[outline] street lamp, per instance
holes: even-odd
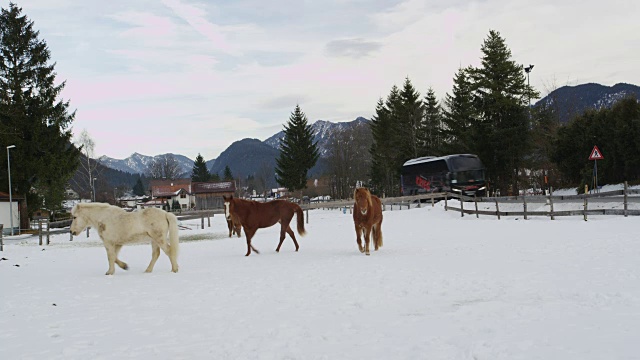
[[[529,75],[532,70],[534,66],[535,65],[530,64],[529,66],[524,68],[524,69],[527,74],[527,83],[529,89],[530,86]],[[530,102],[530,97],[531,95],[529,90],[528,88],[527,91],[529,94],[528,99],[529,107],[529,109],[531,105]]]
[[[8,168],[9,192],[9,200],[10,216],[10,220],[11,234],[13,237],[14,233],[13,221],[12,208],[13,208],[12,197],[11,175],[10,166],[10,152],[9,150],[16,147],[15,145],[11,145],[6,147],[7,150]]]

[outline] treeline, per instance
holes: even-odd
[[[498,31],[490,31],[481,48],[483,54],[481,67],[460,68],[454,77],[454,84],[451,94],[447,94],[443,106],[437,100],[433,89],[428,89],[423,99],[407,77],[401,89],[394,85],[386,98],[378,101],[371,127],[373,137],[371,178],[373,187],[380,193],[396,196],[400,191],[400,173],[403,163],[409,159],[424,156],[437,156],[455,153],[474,153],[480,157],[487,169],[487,177],[492,187],[505,193],[518,190],[520,186],[519,175],[527,166],[527,162],[534,147],[532,141],[538,121],[529,110],[528,103],[539,96],[538,92],[527,84],[522,65],[511,59],[511,52]]]
[[[424,97],[415,89],[410,79],[406,78],[401,88],[394,85],[386,99],[379,99],[371,125],[373,142],[370,148],[371,163],[369,184],[377,193],[392,196],[400,194],[400,173],[404,162],[415,157],[467,153],[477,154],[485,165],[490,194],[516,194],[523,189],[547,189],[551,186],[557,187],[593,185],[593,162],[587,159],[594,145],[598,145],[606,158],[598,163],[598,184],[640,181],[640,106],[635,96],[622,100],[610,109],[590,110],[576,117],[566,125],[561,125],[559,120],[562,109],[552,100],[534,107],[529,106],[530,100],[538,98],[540,93],[528,85],[523,66],[511,59],[511,52],[498,32],[491,30],[481,47],[482,55],[481,66],[460,68],[454,76],[452,91],[446,95],[442,104],[438,102],[433,90],[428,88]]]
[[[625,181],[636,182],[640,180],[640,104],[635,97],[627,97],[613,105],[611,109],[589,110],[573,119],[565,126],[559,128],[555,137],[551,158],[565,183],[579,184],[579,190],[583,189],[586,184],[593,188],[593,175],[594,161],[587,160],[595,144],[605,157],[597,163],[598,184],[605,184],[619,183]]]

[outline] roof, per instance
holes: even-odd
[[[447,155],[438,157],[432,156],[427,156],[411,159],[406,161],[403,165],[404,166],[411,165],[428,162],[440,160],[446,160],[452,157],[472,157],[477,158],[477,155],[471,154],[450,154],[452,155]]]
[[[190,194],[189,193],[189,192],[183,188],[182,187],[175,190],[175,186],[158,186],[156,187],[152,187],[152,196],[155,197],[169,197],[176,196],[182,193]]]
[[[9,193],[4,192],[0,192],[0,201],[9,201]],[[13,198],[10,200],[23,200],[24,198],[23,196],[19,196],[15,194],[12,194],[11,198]]]
[[[193,189],[193,193],[197,194],[204,193],[216,193],[231,192],[235,192],[236,188],[235,187],[235,182],[231,181],[227,181],[223,182],[196,182],[192,184]]]

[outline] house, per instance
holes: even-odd
[[[13,216],[13,224],[14,232],[18,231],[21,227],[21,219],[27,219],[27,224],[21,228],[26,228],[28,225],[28,217],[26,213],[26,205],[23,197],[12,194],[11,199],[12,203],[9,202],[9,194],[4,192],[0,192],[0,224],[3,224],[3,232],[11,234],[11,219]]]
[[[190,178],[183,178],[185,179],[163,180],[150,180],[150,191],[152,200],[162,200],[171,206],[175,200],[179,203],[180,208],[184,210],[195,208],[195,197],[192,193],[192,184]]]
[[[166,207],[167,203],[165,199],[152,199],[145,202],[140,202],[136,204],[136,208],[140,210],[140,209],[151,208],[158,208],[163,209]]]
[[[235,194],[236,186],[234,181],[225,181],[221,182],[195,182],[192,184],[193,192],[195,199],[195,208],[199,210],[218,209],[223,207],[223,196],[227,196]]]
[[[116,200],[118,206],[123,208],[132,209],[136,208],[138,203],[142,203],[146,202],[150,199],[149,196],[144,195],[142,196],[127,195],[121,197]]]

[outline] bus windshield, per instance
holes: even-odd
[[[481,162],[478,157],[462,156],[458,156],[450,159],[451,171],[456,172],[471,170],[479,170],[484,168]]]

